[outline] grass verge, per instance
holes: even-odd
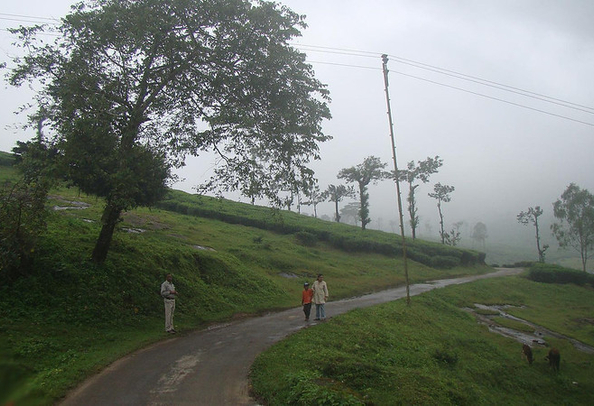
[[[594,346],[594,326],[582,320],[594,311],[594,291],[590,288],[550,285],[532,282],[520,277],[483,280],[465,285],[452,286],[415,297],[410,308],[402,300],[366,309],[357,310],[335,318],[322,325],[299,332],[271,348],[256,360],[250,376],[254,394],[267,405],[401,405],[420,404],[427,405],[576,404],[591,404],[594,387],[593,355],[578,352],[568,341],[545,337],[549,344],[560,349],[562,355],[561,371],[557,374],[550,370],[544,359],[548,348],[534,348],[535,362],[531,367],[521,357],[521,344],[490,332],[461,308],[476,303],[514,305],[518,316],[568,336],[581,339]]]

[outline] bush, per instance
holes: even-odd
[[[582,286],[589,284],[594,288],[594,275],[581,271],[561,267],[557,265],[537,263],[533,263],[527,276],[528,279],[538,282],[549,283],[566,284],[570,283]]]
[[[305,246],[312,247],[316,245],[318,240],[317,236],[311,233],[304,231],[300,231],[294,234],[297,240],[300,244]]]
[[[45,207],[48,186],[40,182],[27,184],[23,182],[12,184],[7,183],[0,188],[0,276],[4,281],[11,280],[19,275],[29,266],[39,235],[44,231],[46,226],[45,219],[47,213]]]
[[[459,261],[458,258],[453,257],[449,256],[436,256],[431,258],[431,266],[435,267],[436,268],[440,268],[447,269],[455,267],[459,265]]]

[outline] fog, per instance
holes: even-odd
[[[306,54],[318,77],[330,90],[332,119],[324,123],[324,130],[334,138],[321,146],[321,160],[312,164],[322,190],[330,184],[343,183],[335,177],[341,169],[357,165],[369,156],[378,156],[392,168],[392,156],[380,54],[387,54],[398,166],[403,169],[408,161],[439,155],[445,163],[427,184],[421,185],[416,193],[421,221],[418,231],[421,237],[438,238],[437,202],[427,196],[436,182],[455,186],[450,202],[443,205],[446,229],[463,220],[463,242],[470,244],[469,231],[479,220],[487,225],[490,241],[527,241],[528,247],[533,245],[533,228],[518,225],[515,215],[531,206],[541,205],[545,212],[543,218],[551,218],[553,203],[571,182],[594,192],[594,80],[594,2],[579,0],[552,2],[529,0],[467,1],[422,0],[418,1],[284,0],[282,4],[305,16],[308,27],[293,44]],[[30,17],[59,17],[67,12],[69,1],[23,1],[3,5],[0,21],[4,28],[34,22]],[[371,227],[390,231],[398,214],[394,182],[384,181],[370,187]],[[31,97],[27,89],[10,89],[3,85],[1,120],[3,127],[0,149],[8,152],[17,140],[27,139],[31,136],[5,127],[20,120],[10,113]],[[206,155],[187,160],[187,166],[177,173],[183,179],[172,187],[190,192],[212,174],[215,158]],[[17,52],[10,44],[10,34],[4,30],[0,32],[0,46],[3,62]],[[318,215],[333,216],[333,203],[318,204]],[[545,220],[543,241],[553,243],[547,226],[551,220]],[[314,208],[301,206],[301,213],[312,214]],[[402,202],[406,205],[406,185],[402,185]],[[227,195],[231,199],[247,201],[239,196]]]

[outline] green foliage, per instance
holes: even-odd
[[[0,166],[5,167],[9,167],[15,164],[15,159],[14,155],[6,152],[0,151]]]
[[[252,198],[262,196],[277,200],[279,190],[301,191],[313,183],[313,171],[307,166],[311,159],[318,159],[319,144],[331,138],[322,133],[321,121],[330,117],[327,88],[315,78],[303,55],[289,44],[305,25],[301,16],[276,3],[234,0],[223,3],[189,0],[81,1],[58,25],[53,42],[46,42],[43,25],[9,30],[17,36],[27,56],[15,60],[16,67],[8,75],[9,83],[18,87],[28,82],[41,83],[42,87],[36,97],[38,111],[32,115],[32,125],[38,125],[40,133],[45,120],[50,129],[47,142],[56,146],[70,181],[86,193],[106,198],[103,226],[92,257],[98,263],[105,261],[115,227],[121,212],[139,206],[149,206],[162,197],[173,167],[183,165],[185,155],[214,150],[225,158],[206,187],[210,189],[238,190]]]
[[[371,252],[391,256],[401,256],[402,250],[401,239],[398,235],[369,229],[364,232],[346,224],[330,223],[307,217],[291,212],[251,205],[247,205],[210,197],[192,195],[178,191],[170,191],[166,198],[156,205],[161,208],[183,214],[219,220],[231,224],[238,224],[284,234],[293,234],[301,232],[305,232],[316,237],[318,241],[326,242],[334,248],[349,252]],[[407,239],[407,247],[408,257],[417,262],[430,266],[446,267],[457,266],[470,266],[484,264],[486,254],[471,250],[456,248],[417,239]],[[434,260],[436,256],[451,257],[445,260],[440,259]]]
[[[561,197],[553,205],[555,219],[559,219],[559,223],[552,224],[551,228],[561,247],[571,247],[580,253],[582,264],[582,271],[586,271],[587,260],[593,255],[594,247],[594,196],[589,191],[571,183],[563,193]]]
[[[296,238],[299,243],[305,246],[312,247],[316,245],[318,240],[316,235],[306,231],[300,231],[294,234]]]
[[[409,186],[409,191],[407,199],[408,204],[409,222],[412,233],[412,238],[416,239],[416,232],[419,222],[418,209],[416,203],[415,192],[419,185],[415,183],[420,180],[424,183],[428,183],[430,175],[437,173],[438,169],[443,165],[443,160],[438,155],[433,158],[429,157],[423,161],[417,161],[417,164],[413,161],[408,162],[407,169],[398,171],[399,181],[407,182]]]
[[[46,225],[45,221],[46,215],[45,205],[48,187],[44,182],[35,182],[27,183],[21,181],[15,184],[7,183],[0,186],[0,279],[12,280],[26,273],[30,265],[39,235],[44,231]]]
[[[360,207],[359,216],[361,221],[362,229],[365,230],[367,225],[371,220],[369,217],[369,202],[368,185],[389,177],[389,173],[383,170],[388,165],[381,162],[380,158],[373,156],[369,156],[360,164],[354,167],[346,168],[342,169],[337,176],[340,179],[345,179],[348,183],[357,183],[359,191]]]
[[[321,377],[314,372],[307,371],[287,377],[290,381],[291,390],[287,400],[290,405],[314,406],[350,406],[365,405],[363,402],[339,381]]]
[[[403,266],[397,252],[387,255],[378,253],[381,249],[394,250],[397,236],[372,230],[363,233],[359,228],[277,210],[173,191],[167,202],[177,204],[185,210],[202,216],[181,214],[161,209],[136,209],[125,214],[115,230],[111,256],[102,264],[93,263],[89,258],[100,224],[103,201],[82,194],[77,190],[62,187],[51,190],[47,205],[71,208],[52,211],[46,220],[48,226],[39,238],[26,274],[14,280],[0,278],[0,307],[11,310],[0,314],[0,374],[11,375],[9,394],[0,394],[0,403],[16,399],[18,404],[51,404],[86,377],[134,349],[163,338],[163,304],[158,287],[168,272],[172,272],[179,294],[176,312],[176,327],[182,334],[210,322],[226,320],[237,314],[254,314],[265,310],[292,307],[299,301],[303,280],[312,280],[318,272],[324,273],[331,284],[333,300],[404,284]],[[488,271],[484,266],[439,270],[410,261],[409,268],[412,282]],[[347,399],[351,392],[343,392],[338,382],[322,381],[323,398]],[[418,240],[414,243],[424,252],[432,253],[447,248],[448,255],[462,255],[462,251]],[[347,247],[360,243],[358,252],[338,250],[329,241],[332,236],[343,237]],[[307,232],[318,239],[314,247],[297,244],[294,233]],[[15,179],[10,169],[1,167],[0,176]],[[478,258],[478,253],[468,252]]]
[[[452,268],[458,266],[460,263],[459,259],[455,257],[447,256],[435,256],[431,258],[431,265],[436,268]]]
[[[580,286],[589,285],[594,288],[594,275],[579,271],[562,267],[557,265],[537,263],[533,263],[529,270],[527,277],[529,279],[538,282],[564,284],[575,284]]]
[[[548,348],[534,348],[535,362],[530,368],[520,356],[521,343],[492,333],[461,309],[471,303],[503,303],[519,306],[507,309],[514,314],[555,331],[582,339],[593,332],[592,327],[566,323],[568,317],[582,317],[594,311],[594,292],[576,287],[567,287],[561,291],[552,286],[534,283],[522,278],[509,277],[487,280],[435,290],[415,298],[411,306],[401,301],[349,312],[315,328],[302,330],[272,347],[257,358],[250,375],[253,390],[264,403],[271,405],[297,404],[292,396],[306,387],[310,393],[323,386],[323,382],[340,382],[341,392],[350,394],[356,399],[372,405],[417,404],[463,405],[522,404],[589,404],[594,384],[591,368],[594,356],[578,351],[569,343],[545,336],[549,343],[561,349],[563,362],[561,375],[553,374],[544,360]]]

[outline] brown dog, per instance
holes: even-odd
[[[554,371],[558,372],[560,367],[560,353],[558,349],[556,348],[552,348],[549,352],[547,357],[544,358],[549,361],[549,366],[553,368]]]
[[[530,346],[526,344],[523,344],[522,351],[522,357],[526,359],[530,366],[533,362],[534,358],[533,359],[533,354]]]

